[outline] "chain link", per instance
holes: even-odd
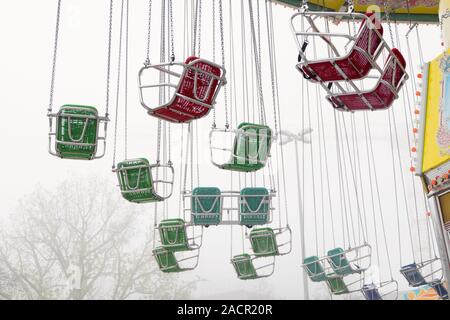
[[[116,98],[115,117],[115,121],[114,128],[115,126],[114,134],[113,157],[113,162],[112,167],[114,171],[116,164],[117,145],[118,127],[119,109],[119,105],[120,101],[119,100],[120,96],[121,70],[122,47],[123,31],[123,24],[124,4],[124,0],[122,0],[121,5],[121,17],[120,22],[119,41],[118,64],[117,78],[116,91]]]
[[[223,4],[222,0],[219,0],[219,21],[220,25],[221,45],[222,66],[225,70],[226,65],[225,54],[225,43],[224,30],[223,9]],[[224,93],[225,121],[225,128],[227,129],[230,127],[228,113],[228,94],[227,85],[225,85],[224,88]]]
[[[152,0],[149,0],[148,9],[148,27],[147,42],[146,59],[144,63],[144,65],[148,67],[151,64],[150,59],[150,54],[151,36],[151,28],[152,4]]]
[[[169,0],[169,21],[170,39],[170,44],[171,50],[170,57],[170,61],[173,62],[175,61],[175,57],[174,38],[174,33],[173,14],[173,1],[171,0]]]
[[[107,65],[106,98],[106,107],[105,116],[108,120],[109,115],[110,93],[110,89],[111,67],[111,63],[112,41],[113,19],[113,0],[110,0],[109,21],[109,25],[108,46],[108,52]]]
[[[50,93],[48,111],[49,115],[52,111],[53,107],[54,94],[54,90],[56,77],[56,65],[57,61],[58,45],[59,36],[60,24],[61,2],[61,0],[58,0],[57,9],[56,25],[55,30],[55,34],[53,52],[52,69],[51,76]]]
[[[125,159],[128,159],[128,79],[129,57],[129,0],[126,0],[126,13],[125,36],[125,104],[125,112],[124,137],[125,141],[124,152]]]

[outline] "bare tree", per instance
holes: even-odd
[[[182,282],[178,275],[167,275],[160,272],[151,253],[153,247],[152,220],[140,207],[130,205],[123,200],[117,190],[111,189],[109,181],[88,179],[84,180],[66,182],[60,185],[52,192],[39,189],[21,201],[16,212],[10,219],[9,227],[4,226],[0,234],[0,299],[131,299],[188,298],[195,282]]]

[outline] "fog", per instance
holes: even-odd
[[[117,71],[119,1],[114,2],[114,37],[111,94],[111,122],[106,156],[102,159],[88,162],[58,159],[48,154],[48,121],[46,117],[50,83],[56,7],[57,1],[49,0],[2,1],[0,13],[0,100],[4,119],[0,127],[3,155],[0,161],[2,167],[0,219],[5,222],[0,228],[7,228],[7,222],[17,210],[20,201],[26,202],[28,196],[38,189],[55,190],[62,182],[88,180],[92,177],[106,180],[112,185],[117,184],[115,175],[111,172],[115,113],[115,94]],[[321,89],[316,100],[316,87],[311,84],[302,96],[302,82],[305,89],[305,81],[295,68],[298,52],[292,36],[289,21],[294,9],[273,4],[274,25],[281,115],[281,129],[297,134],[307,127],[312,127],[313,162],[311,160],[310,145],[299,142],[299,164],[305,217],[306,255],[321,255],[333,247],[325,178],[318,176],[319,159],[329,164],[331,194],[337,244],[342,244],[337,177],[336,146],[334,111],[325,99],[325,92]],[[355,148],[361,151],[361,176],[366,193],[360,197],[368,216],[369,242],[373,247],[373,263],[378,265],[383,279],[390,279],[386,247],[392,266],[393,277],[399,281],[400,289],[405,290],[408,286],[398,271],[401,264],[411,263],[414,255],[419,256],[418,241],[411,247],[405,212],[409,214],[412,225],[416,228],[413,200],[416,193],[420,216],[419,223],[422,234],[422,250],[427,257],[425,210],[420,181],[416,178],[414,191],[409,169],[411,165],[408,138],[413,141],[409,118],[414,106],[405,104],[408,99],[414,102],[413,85],[409,82],[392,108],[396,120],[402,173],[406,187],[405,200],[402,194],[403,185],[399,176],[393,179],[392,153],[387,111],[368,113],[387,239],[383,239],[380,219],[373,222],[367,176],[373,171],[363,156],[366,147],[364,117],[361,113],[354,115],[357,142],[351,138]],[[299,196],[296,177],[297,171],[295,145],[292,141],[284,147],[287,188],[279,190],[280,202],[276,201],[275,227],[280,214],[285,224],[284,210],[288,212],[290,226],[293,232],[293,250],[291,254],[277,258],[275,274],[265,280],[239,281],[230,262],[231,249],[230,226],[211,227],[205,230],[199,265],[196,270],[180,274],[175,280],[188,283],[196,281],[188,297],[195,299],[303,299]],[[104,112],[105,104],[108,1],[66,0],[63,4],[55,92],[55,108],[67,103],[97,106],[100,113]],[[145,59],[147,32],[147,0],[130,1],[128,135],[128,158],[146,157],[156,162],[157,120],[147,115],[139,102],[136,77]],[[218,170],[209,161],[208,137],[212,122],[212,115],[196,122],[199,149],[199,179],[203,186],[218,186],[225,190],[230,186],[230,173]],[[240,18],[240,5],[233,0],[234,30],[230,31],[228,1],[224,0],[226,57],[229,64],[229,35],[233,34],[236,47],[235,103],[230,104],[236,118],[242,119],[243,90]],[[187,126],[171,125],[172,134],[171,149],[176,172],[175,194],[168,202],[167,216],[179,217],[181,133]],[[269,124],[273,124],[273,107],[265,23],[262,22],[263,56],[262,71],[264,99]],[[425,61],[432,59],[441,51],[439,29],[436,25],[421,25],[419,29]],[[188,55],[184,46],[184,1],[174,1],[175,51],[177,60],[184,60]],[[212,59],[212,19],[210,3],[204,0],[202,23],[202,57]],[[160,1],[153,1],[151,62],[159,61]],[[153,228],[154,204],[140,205],[136,213],[141,225],[148,230]],[[309,283],[311,298],[329,298],[324,285]],[[408,24],[393,28],[399,34],[400,46],[406,58],[406,35]],[[240,254],[241,238],[239,227],[233,227],[233,254]],[[123,113],[119,119],[118,159],[123,159]],[[217,125],[225,125],[222,92],[217,103]],[[416,37],[411,35],[414,70],[418,70],[419,61]],[[400,228],[402,259],[399,252],[397,222],[397,211],[401,212]],[[356,194],[348,191],[345,195],[356,213]],[[276,176],[282,171],[274,150],[272,162]],[[319,107],[324,117],[324,131],[322,136],[317,120]],[[320,140],[328,151],[327,160],[319,149]],[[346,113],[345,118],[349,131],[352,118]],[[260,1],[261,19],[264,19],[264,2]],[[255,89],[249,97],[251,102],[257,100]],[[220,63],[220,46],[218,41],[216,59]],[[395,187],[399,194],[398,208],[395,199]],[[262,176],[257,176],[255,184],[262,184]],[[123,110],[123,93],[118,107]],[[248,23],[246,42],[250,46]],[[288,200],[287,209],[284,204],[284,191]],[[237,174],[232,187],[237,188]],[[316,174],[312,179],[312,163]],[[415,81],[415,74],[410,74],[411,81]],[[374,247],[379,240],[379,251]],[[249,69],[251,56],[247,56]],[[246,251],[250,250],[246,239]],[[375,238],[375,225],[378,233]]]

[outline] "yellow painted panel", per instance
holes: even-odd
[[[346,0],[310,0],[309,3],[311,3],[325,7],[332,10],[337,11],[344,5],[345,1]]]
[[[426,172],[437,167],[450,160],[450,143],[448,142],[450,133],[450,129],[448,125],[450,108],[450,80],[448,76],[445,85],[447,89],[443,91],[443,73],[441,69],[441,63],[444,53],[429,63],[428,79],[424,79],[428,84],[428,91],[426,103],[425,129],[424,136],[422,172]],[[443,104],[441,110],[441,101],[447,101]],[[450,54],[449,49],[446,54]],[[447,97],[444,99],[444,93]]]

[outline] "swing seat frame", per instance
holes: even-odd
[[[248,237],[250,241],[254,255],[257,257],[278,256],[288,255],[292,250],[292,232],[289,226],[285,226],[287,227],[275,229],[269,228],[256,228],[251,231]],[[286,234],[288,235],[288,240],[281,242],[280,237]]]
[[[217,225],[229,225],[248,226],[270,224],[273,219],[273,212],[275,209],[272,204],[273,199],[276,195],[276,191],[263,188],[253,188],[258,190],[258,192],[253,192],[245,191],[243,194],[244,189],[241,191],[232,191],[222,190],[218,196],[216,191],[214,195],[194,195],[192,190],[183,192],[183,215],[187,220],[190,216],[190,220],[189,224],[202,226]],[[211,221],[217,222],[218,217],[211,213],[200,213],[197,215],[194,211],[202,208],[196,206],[196,199],[202,199],[203,197],[208,198],[220,198],[220,206],[216,204],[216,208],[220,207],[221,216],[219,224],[212,224]],[[250,202],[252,210],[247,209],[247,204]],[[198,219],[203,220],[203,217],[205,220],[198,223]]]
[[[241,123],[236,130],[224,129],[216,128],[210,131],[210,137],[209,135],[211,161],[213,165],[221,169],[239,172],[254,172],[264,168],[270,156],[270,152],[273,139],[272,132],[269,126],[250,123]],[[214,142],[218,134],[224,137],[232,135],[234,140],[232,149],[216,146]],[[229,160],[223,163],[217,160],[217,152],[224,152],[227,157],[229,154]]]
[[[327,13],[306,11],[294,15],[291,19],[291,27],[299,48],[299,62],[296,67],[303,75],[307,79],[313,82],[332,82],[341,81],[358,80],[366,77],[372,68],[377,68],[376,61],[381,51],[383,44],[383,28],[380,22],[376,18],[374,14],[355,14],[350,13],[350,19],[354,20],[361,19],[360,27],[356,36],[347,35],[342,33],[320,32],[315,22],[318,17],[322,17],[329,19],[336,16]],[[308,42],[308,37],[319,37],[326,42],[328,46],[335,56],[334,58],[314,60],[309,60],[305,53]],[[333,37],[345,38],[348,42],[346,46],[352,45],[352,49],[341,55],[336,47],[332,42]],[[311,26],[304,32],[296,32],[295,21],[297,17],[304,17]],[[303,38],[302,44],[299,37]],[[342,12],[338,14],[342,17]]]
[[[311,281],[316,282],[325,282],[330,293],[334,295],[339,295],[351,293],[343,279],[343,277],[336,274],[330,268],[325,265],[326,259],[315,256],[311,256],[304,259],[302,266],[307,274]]]
[[[187,123],[207,116],[214,106],[221,87],[226,84],[226,70],[219,65],[207,60],[191,56],[184,63],[180,62],[174,62],[144,65],[139,71],[138,82],[140,101],[141,105],[147,110],[149,115],[171,122],[178,123]],[[148,89],[168,90],[171,95],[170,100],[155,107],[151,107],[147,101],[145,92]],[[159,73],[160,79],[164,79],[163,83],[149,84],[144,84],[144,76],[151,72]],[[176,84],[172,81],[177,80]]]
[[[231,263],[233,266],[239,279],[244,280],[252,280],[270,277],[273,275],[275,268],[275,258],[274,256],[266,258],[257,257],[245,253],[243,254],[234,256],[231,260]],[[255,262],[259,261],[263,262],[258,266]],[[265,261],[269,260],[269,262]]]
[[[398,282],[393,279],[392,280],[386,281],[379,283],[372,283],[364,284],[362,288],[361,287],[361,292],[366,300],[384,300],[384,298],[392,296],[396,300],[398,297]]]
[[[327,99],[333,107],[340,111],[351,112],[369,110],[381,110],[389,108],[397,98],[401,89],[409,77],[405,69],[405,60],[397,49],[391,49],[382,36],[382,28],[379,22],[374,20],[374,15],[368,15],[359,13],[319,12],[305,11],[293,15],[291,19],[291,26],[299,51],[299,63],[296,68],[307,78],[311,81],[319,84],[327,92]],[[318,18],[330,19],[343,18],[350,21],[362,21],[360,29],[356,37],[345,33],[324,32],[318,29],[316,22]],[[322,60],[309,60],[305,53],[305,44],[309,43],[308,37],[322,39],[334,57]],[[331,41],[338,38],[346,39],[349,44],[353,43],[352,49],[343,55]],[[305,31],[297,31],[295,22],[298,17],[304,18],[310,25]],[[358,45],[363,34],[370,39],[363,44],[368,47],[363,49]],[[366,61],[364,66],[355,65],[355,61],[362,59]],[[373,86],[371,90],[363,91],[359,82],[360,80],[366,88]],[[321,77],[321,73],[317,70],[329,71],[327,76]],[[388,56],[383,66],[383,56]],[[351,67],[353,74],[345,71]],[[377,80],[374,87],[373,79]]]
[[[170,198],[173,193],[174,177],[174,169],[172,165],[150,164],[148,160],[144,158],[124,160],[118,164],[117,168],[113,170],[117,175],[122,195],[125,199],[133,203],[145,203],[160,202]],[[153,171],[160,169],[168,169],[170,175],[170,179],[154,179],[153,176],[154,176]],[[158,193],[159,186],[169,186],[169,192],[164,195]]]
[[[442,268],[439,264],[439,267],[433,268],[434,263],[440,263],[440,259],[436,257],[419,263],[413,263],[401,267],[400,272],[405,278],[411,287],[418,287],[434,282],[432,281],[437,281],[436,275],[438,275],[441,280],[443,276],[442,272]],[[423,274],[423,270],[428,267],[430,267],[430,272]]]
[[[101,159],[105,154],[106,148],[107,123],[109,120],[107,116],[103,117],[99,116],[96,108],[91,106],[66,104],[62,106],[57,113],[48,113],[50,128],[53,128],[53,121],[56,122],[55,130],[50,130],[49,135],[49,153],[54,156],[65,159],[82,160],[88,160]]]
[[[328,251],[327,255],[327,259],[334,272],[339,275],[344,277],[350,275],[357,273],[360,274],[366,271],[370,267],[371,263],[372,249],[368,243],[363,245],[345,250],[339,247]]]

